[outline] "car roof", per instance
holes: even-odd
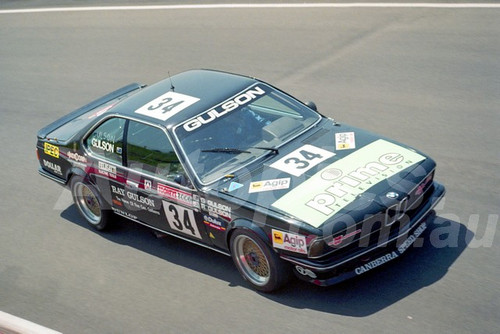
[[[169,128],[186,120],[190,119],[232,97],[246,88],[259,81],[253,78],[221,71],[200,69],[183,72],[146,87],[137,93],[131,96],[114,107],[111,112],[132,117]],[[169,91],[189,96],[199,100],[183,109],[167,119],[163,120],[136,112],[140,108],[146,105]]]

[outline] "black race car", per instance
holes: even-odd
[[[156,230],[231,256],[243,277],[257,290],[272,291],[284,285],[293,270],[298,277],[318,285],[329,285],[366,272],[398,257],[409,248],[425,229],[433,208],[445,193],[444,187],[434,181],[435,162],[423,153],[393,141],[335,121],[318,113],[313,103],[304,104],[271,85],[254,78],[210,70],[192,70],[175,75],[151,86],[132,84],[107,95],[57,120],[38,132],[37,147],[40,174],[70,188],[77,208],[90,225],[99,230],[106,228],[119,215]]]

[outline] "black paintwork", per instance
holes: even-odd
[[[291,191],[327,166],[346,157],[382,137],[360,129],[336,123],[332,120],[321,116],[321,121],[276,151],[271,151],[257,162],[208,186],[197,183],[192,171],[185,167],[191,185],[168,181],[102,159],[91,153],[83,144],[84,137],[99,124],[112,116],[135,120],[163,128],[171,140],[182,164],[186,162],[172,132],[175,126],[217,105],[259,81],[253,78],[209,70],[195,70],[178,74],[148,87],[137,84],[132,84],[107,95],[57,120],[39,131],[37,145],[41,174],[67,186],[73,174],[83,176],[95,185],[115,213],[151,227],[226,254],[229,253],[229,236],[234,229],[243,228],[254,230],[271,248],[273,244],[272,229],[306,237],[309,255],[274,248],[284,260],[294,263],[299,277],[319,285],[327,285],[355,275],[364,261],[369,261],[389,250],[378,248],[381,242],[367,241],[375,236],[386,236],[390,245],[396,247],[396,238],[412,233],[424,223],[427,215],[444,193],[444,188],[431,179],[426,186],[422,183],[434,171],[435,163],[428,157],[371,188],[320,226],[313,226],[270,204]],[[312,145],[337,154],[297,177],[269,166],[304,145]],[[169,91],[197,97],[199,101],[165,121],[139,114],[134,111]],[[409,213],[384,233],[382,221],[397,200],[390,200],[385,196],[391,190],[415,203],[404,209]],[[289,188],[252,193],[248,193],[252,182],[290,177]],[[335,133],[354,132],[356,136],[356,150],[335,150]],[[181,232],[167,222],[173,213],[195,220],[197,226],[190,230]],[[380,230],[363,237],[360,232],[339,245],[331,246],[335,237],[342,239],[348,232],[363,228],[368,222]],[[45,153],[45,142],[59,149],[59,157]],[[362,236],[366,242],[366,248],[356,247]],[[103,161],[107,168],[113,167],[113,173],[103,173]],[[184,197],[180,200],[167,196],[165,192]]]

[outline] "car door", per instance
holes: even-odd
[[[129,120],[126,141],[126,164],[128,172],[125,190],[127,197],[132,198],[140,209],[135,213],[140,221],[157,229],[208,244],[210,240],[206,233],[200,208],[199,195],[192,186],[166,134],[161,128],[133,120]]]
[[[123,165],[123,151],[124,145],[123,138],[127,120],[123,118],[114,117],[105,120],[92,130],[84,139],[84,146],[88,153],[89,157],[90,166],[87,172],[89,176],[95,183],[104,198],[108,204],[114,211],[123,215],[128,215],[126,208],[124,207],[125,189],[125,183],[127,176],[127,172]]]

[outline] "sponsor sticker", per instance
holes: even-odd
[[[88,117],[88,119],[91,119],[99,116],[103,114],[107,111],[111,109],[115,104],[111,104],[95,112]]]
[[[54,172],[54,173],[59,175],[62,176],[62,171],[61,166],[52,162],[48,161],[44,159],[43,160],[43,165],[47,168]]]
[[[98,161],[98,170],[100,174],[114,178],[116,178],[117,171],[115,166],[112,165],[101,161]]]
[[[419,226],[409,238],[398,247],[397,251],[393,251],[382,256],[363,265],[358,267],[354,270],[357,275],[364,273],[373,269],[383,264],[395,259],[402,254],[408,249],[410,245],[414,243],[416,240],[423,232],[427,227],[425,222],[420,226]]]
[[[353,149],[356,147],[355,144],[355,133],[353,132],[346,132],[342,133],[336,133],[335,136],[336,150],[340,150]]]
[[[340,235],[333,238],[332,241],[328,242],[328,245],[334,247],[338,246],[344,242],[345,241],[351,238],[360,233],[361,233],[361,229],[358,229],[356,230],[344,235]]]
[[[191,206],[193,205],[193,201],[192,194],[175,188],[171,187],[158,183],[157,186],[157,191],[159,195],[164,197],[186,205]]]
[[[240,188],[243,187],[243,184],[236,182],[231,182],[228,189],[228,192],[231,192]]]
[[[162,95],[149,102],[135,111],[136,113],[148,116],[154,118],[159,119],[164,121],[190,106],[195,103],[199,101],[199,98],[194,97],[183,94],[178,93],[170,91]]]
[[[92,147],[105,151],[105,152],[114,153],[115,149],[115,144],[112,142],[107,141],[105,140],[94,138],[93,139],[92,137],[91,142]]]
[[[203,215],[204,219],[204,224],[211,228],[212,228],[219,231],[225,231],[226,229],[226,225],[228,225],[215,217],[210,216],[206,215]]]
[[[199,198],[200,202],[201,209],[208,212],[210,216],[219,217],[223,217],[227,219],[227,220],[231,220],[232,218],[232,210],[230,206],[210,200],[209,200],[202,197]]]
[[[272,229],[272,235],[273,247],[289,251],[303,254],[307,254],[306,237],[296,234]]]
[[[277,179],[267,180],[261,181],[251,182],[249,188],[249,193],[253,193],[267,191],[283,189],[288,189],[290,186],[290,178],[280,178],[282,179]]]
[[[59,147],[46,142],[44,144],[44,153],[55,158],[59,158]]]
[[[83,163],[87,163],[87,159],[86,157],[81,155],[76,152],[72,152],[70,150],[67,154],[69,159],[73,161]]]
[[[425,157],[415,152],[384,140],[380,139],[350,154],[346,157],[331,164],[320,171],[273,203],[272,206],[293,215],[314,227],[318,227],[346,206],[354,201],[358,196],[377,184],[396,174],[406,168],[416,164],[425,159]]]
[[[270,167],[283,171],[294,176],[299,176],[328,158],[335,156],[335,153],[307,144],[288,154],[279,160],[270,165]]]
[[[262,96],[266,93],[264,89],[259,86],[255,86],[251,88],[231,99],[226,101],[212,109],[201,115],[196,117],[189,120],[183,124],[183,129],[188,132],[192,131],[201,127],[237,109],[241,106],[243,106]]]

